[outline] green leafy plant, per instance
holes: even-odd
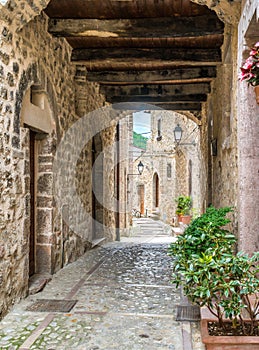
[[[190,196],[184,196],[182,195],[178,197],[175,200],[177,204],[176,213],[178,215],[190,215],[190,211],[192,206],[192,201]]]
[[[234,254],[236,240],[235,236],[223,227],[231,221],[225,216],[233,210],[229,207],[217,209],[211,206],[204,214],[193,221],[183,234],[178,237],[177,241],[171,244],[169,248],[169,253],[173,258],[173,281],[177,286],[181,285],[186,296],[193,302],[201,306],[207,306],[211,313],[217,317],[220,325],[224,328],[224,324],[223,319],[226,318],[232,322],[232,327],[235,332],[237,325],[241,325],[245,332],[243,315],[245,311],[251,322],[250,330],[252,334],[256,318],[259,313],[259,281],[258,277],[259,269],[259,252],[250,257],[241,253]]]

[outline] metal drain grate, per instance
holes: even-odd
[[[176,320],[179,321],[199,321],[200,319],[200,308],[199,306],[191,305],[178,305],[176,309]]]
[[[45,299],[39,299],[26,309],[27,311],[40,312],[59,312],[63,313],[68,312],[72,309],[77,302],[77,300],[65,300]]]

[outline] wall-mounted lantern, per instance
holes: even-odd
[[[174,130],[174,138],[176,143],[179,144],[181,140],[183,132],[183,131],[179,124],[178,123]]]
[[[138,169],[139,175],[142,175],[144,168],[144,166],[142,162],[140,161],[137,167]]]
[[[138,164],[137,168],[138,170],[138,174],[133,174],[135,173],[131,174],[127,174],[127,176],[132,175],[130,176],[137,175],[142,175],[142,174],[144,170],[144,164],[140,161]]]

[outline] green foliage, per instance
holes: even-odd
[[[169,248],[169,253],[173,258],[173,281],[177,286],[182,285],[185,295],[193,302],[201,306],[206,305],[209,309],[218,319],[221,324],[224,317],[231,319],[234,329],[238,322],[243,323],[242,316],[242,312],[245,308],[250,317],[252,324],[255,320],[255,316],[259,314],[259,251],[251,257],[242,253],[234,254],[234,245],[236,241],[236,237],[223,227],[230,221],[225,217],[232,209],[228,207],[217,209],[211,206],[202,216],[192,221],[190,225],[185,231]],[[252,294],[256,298],[252,300]]]
[[[178,215],[188,215],[190,214],[190,210],[192,205],[192,202],[191,197],[187,196],[184,196],[182,195],[178,197],[175,200],[177,204],[176,213]]]
[[[134,131],[133,132],[133,145],[136,147],[146,150],[147,146],[147,144],[148,138],[144,137],[143,135],[139,134]]]

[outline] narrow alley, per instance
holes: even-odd
[[[137,220],[134,224],[134,236],[123,238],[122,242],[115,242],[93,249],[78,260],[58,272],[42,292],[30,296],[15,307],[1,322],[0,335],[0,348],[10,350],[19,349],[23,350],[30,349],[44,350],[57,349],[107,350],[111,349],[122,350],[158,349],[179,350],[200,350],[204,349],[199,340],[198,324],[194,322],[179,322],[175,320],[176,306],[180,304],[180,294],[170,282],[170,259],[167,255],[168,243],[174,239],[166,226],[160,222],[145,218]]]

